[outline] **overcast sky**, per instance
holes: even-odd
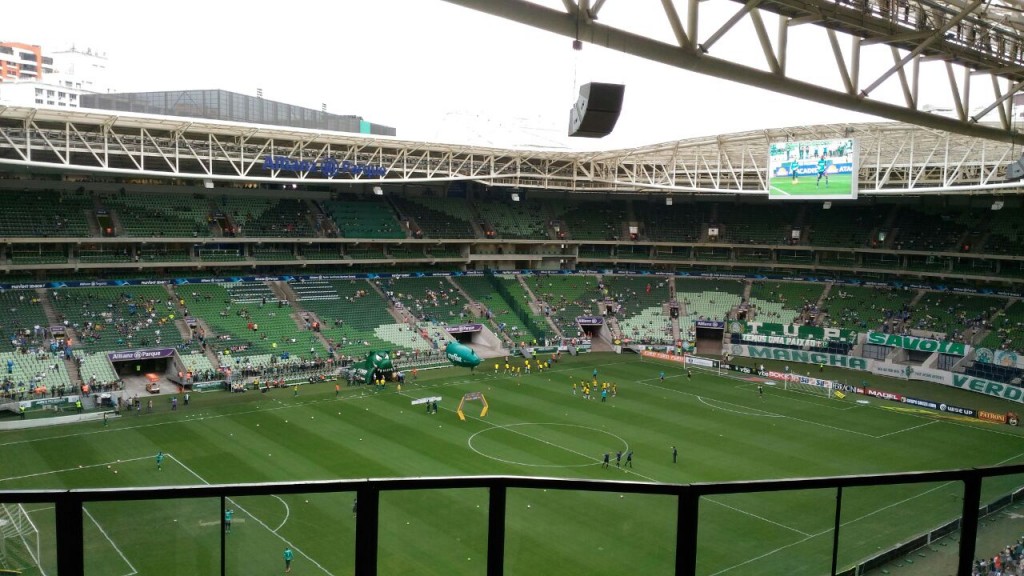
[[[436,0],[326,0],[311,3],[180,0],[173,3],[122,1],[41,0],[37,2],[14,2],[4,6],[4,39],[42,45],[47,52],[74,46],[107,53],[111,84],[120,91],[219,88],[253,95],[261,87],[264,97],[342,114],[357,114],[372,122],[396,127],[401,138],[503,146],[536,145],[594,149],[639,145],[692,137],[764,128],[841,121],[868,121],[872,118],[684,71],[590,45],[575,53],[569,39]],[[580,85],[591,80],[626,84],[624,109],[614,134],[599,141],[566,138],[569,111]],[[838,86],[839,81],[825,35],[815,25],[791,28],[789,71],[802,79]],[[600,21],[671,42],[672,34],[664,19],[660,0],[607,0]],[[763,69],[766,65],[748,19],[712,48],[712,55],[740,60]],[[701,4],[702,40],[741,6],[729,0],[709,0]],[[949,87],[939,79],[925,77],[922,104],[949,106]],[[864,78],[892,64],[888,50],[867,54],[862,63]],[[881,90],[890,102],[899,97],[895,76]],[[775,31],[775,18],[765,14],[766,29]],[[541,4],[560,8],[561,0],[535,0]],[[685,0],[676,0],[679,12],[685,15]]]

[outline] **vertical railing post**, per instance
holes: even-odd
[[[699,508],[699,494],[693,487],[683,486],[683,491],[678,498],[677,525],[676,558],[676,565],[675,572],[676,576],[692,576],[696,575],[697,555],[697,544]]]
[[[833,530],[832,557],[830,576],[836,576],[839,547],[842,503],[843,491],[842,486],[838,486],[836,495],[835,514]]]
[[[83,501],[73,493],[69,492],[59,496],[55,503],[56,534],[57,552],[57,572],[62,576],[84,576],[84,540],[83,517]]]
[[[506,514],[507,487],[503,484],[489,487],[488,536],[487,563],[487,576],[503,576]]]
[[[357,490],[356,539],[355,562],[355,576],[377,576],[377,571],[379,524],[379,491],[375,486],[367,485]]]
[[[223,495],[219,497],[220,507],[220,517],[221,521],[220,540],[220,572],[221,576],[226,576],[226,499]]]
[[[964,481],[963,505],[961,516],[959,556],[957,572],[957,576],[971,576],[975,552],[979,515],[982,481],[982,476],[977,472],[972,472]]]

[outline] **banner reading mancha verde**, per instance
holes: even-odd
[[[759,358],[813,364],[820,364],[866,371],[870,370],[872,360],[864,358],[818,352],[810,352],[799,350],[734,344],[727,348],[732,355]]]
[[[909,350],[928,352],[934,352],[962,356],[966,355],[969,350],[968,346],[962,343],[921,338],[908,335],[888,334],[868,331],[866,343],[885,346],[897,347]]]

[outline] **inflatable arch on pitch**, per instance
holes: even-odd
[[[480,415],[481,419],[487,414],[489,407],[484,395],[480,392],[470,392],[465,394],[461,400],[457,410],[457,414],[461,421],[465,421],[465,415],[463,410],[464,404],[468,401],[481,401],[483,405]]]

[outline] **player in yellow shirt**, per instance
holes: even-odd
[[[497,375],[499,371],[499,367],[500,367],[499,363],[495,363],[494,365],[494,369],[495,375]]]

